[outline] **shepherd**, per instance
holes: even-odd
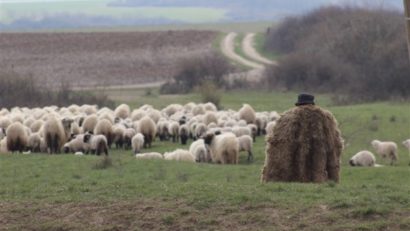
[[[332,113],[315,105],[314,96],[309,94],[304,93],[298,95],[298,100],[295,104],[295,107],[285,112],[277,122],[273,132],[269,133],[266,138],[265,163],[262,171],[261,182],[277,181],[286,182],[311,182],[320,183],[330,180],[335,182],[339,182],[340,158],[343,147],[343,140],[336,120]]]

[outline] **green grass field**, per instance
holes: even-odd
[[[159,161],[137,161],[129,151],[111,150],[112,166],[100,169],[96,167],[101,161],[102,157],[65,155],[0,155],[0,218],[1,224],[0,229],[20,230],[24,229],[49,230],[200,230],[410,230],[410,179],[409,154],[399,142],[410,137],[410,104],[385,102],[350,106],[334,106],[327,95],[317,95],[317,104],[333,112],[340,123],[341,130],[348,143],[342,157],[341,180],[340,184],[329,183],[319,184],[279,183],[259,184],[260,171],[264,161],[264,137],[258,137],[254,147],[254,163],[246,163],[246,153],[241,153],[240,164],[236,166],[227,166],[211,164],[196,164]],[[235,91],[224,94],[221,103],[224,109],[239,109],[243,103],[249,103],[257,110],[274,110],[281,112],[293,106],[297,94],[262,91]],[[392,140],[399,144],[399,161],[397,166],[388,166],[377,168],[354,168],[347,165],[347,160],[356,152],[365,149],[372,150],[369,142],[375,138]],[[170,103],[200,102],[200,96],[196,94],[179,96],[159,95],[155,88],[148,97],[145,90],[123,91],[107,91],[118,102],[128,102],[133,108],[145,104],[152,104],[159,109]],[[157,141],[149,151],[163,152],[182,147],[178,144]],[[378,158],[379,164],[386,164]]]

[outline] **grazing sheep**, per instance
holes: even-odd
[[[165,152],[164,155],[164,159],[167,160],[183,161],[190,162],[195,162],[195,159],[193,155],[187,150],[182,149],[178,149],[172,152]]]
[[[98,121],[94,129],[94,133],[92,134],[99,135],[103,135],[106,137],[107,141],[108,147],[111,147],[113,136],[112,124],[109,120],[105,119],[102,119]]]
[[[374,154],[369,151],[365,150],[363,150],[354,155],[349,161],[349,164],[352,166],[356,166],[371,167],[375,166],[376,160]]]
[[[160,120],[157,125],[158,134],[160,141],[163,141],[168,140],[169,134],[168,126],[168,122],[164,120]]]
[[[26,150],[28,143],[28,137],[24,126],[19,122],[14,122],[8,127],[6,131],[7,137],[7,150],[11,151],[12,152],[18,151],[21,153]]]
[[[212,160],[210,153],[206,147],[206,146],[203,139],[199,139],[195,141],[190,145],[189,151],[194,157],[196,162],[211,162]]]
[[[78,123],[74,121],[71,125],[71,134],[77,135],[81,133],[81,129],[78,124]]]
[[[161,116],[161,115],[160,111],[159,111],[155,109],[151,109],[149,110],[148,111],[147,116],[151,118],[154,122],[155,123],[156,123],[160,120]]]
[[[130,113],[130,108],[129,106],[125,104],[122,104],[120,105],[116,108],[114,112],[114,116],[120,118],[125,119],[129,117]]]
[[[198,123],[195,128],[194,137],[195,140],[200,138],[201,137],[207,132],[207,128],[205,124],[203,123]]]
[[[225,133],[220,135],[216,135],[212,133],[207,133],[205,136],[204,141],[209,147],[211,155],[212,160],[214,163],[231,164],[237,164],[239,157],[239,144],[238,140],[234,134],[230,133]]]
[[[243,104],[242,108],[238,111],[239,115],[239,119],[244,120],[248,123],[246,124],[255,123],[256,117],[254,109],[248,104]]]
[[[137,133],[133,138],[132,136],[132,148],[134,152],[134,154],[138,154],[142,148],[144,144],[144,137],[141,133]]]
[[[251,136],[252,134],[252,132],[250,128],[248,127],[244,127],[236,126],[232,128],[232,132],[238,137],[245,135],[247,135]]]
[[[257,133],[258,137],[260,135],[264,135],[266,134],[266,130],[265,129],[267,125],[268,121],[268,118],[266,116],[262,115],[257,115],[255,121],[255,123],[257,127]]]
[[[66,143],[70,136],[71,126],[71,122],[72,124],[73,120],[64,118],[60,121],[55,118],[54,116],[50,116],[44,125],[43,136],[45,139],[49,154],[56,153],[60,153],[62,146]]]
[[[258,132],[258,129],[256,125],[254,124],[248,124],[247,126],[250,130],[251,131],[251,135],[253,139],[254,143],[256,141],[256,137]]]
[[[132,128],[128,128],[124,130],[123,137],[123,146],[125,150],[128,150],[132,148],[132,138],[138,133]]]
[[[410,156],[410,139],[408,139],[402,142],[402,143],[409,151],[409,158]],[[409,164],[410,166],[410,161]]]
[[[376,151],[376,153],[380,155],[383,159],[389,158],[390,160],[390,164],[393,165],[398,159],[397,148],[397,144],[393,142],[389,141],[382,142],[378,140],[373,140],[371,143],[371,144]]]
[[[155,152],[152,152],[148,153],[137,154],[134,156],[138,159],[163,159],[163,155],[159,153]]]
[[[7,145],[7,137],[4,137],[0,142],[0,153],[6,153],[8,152]]]
[[[35,133],[39,132],[41,128],[44,124],[45,123],[41,120],[37,120],[35,121],[31,124],[30,128],[33,133]]]
[[[305,105],[292,108],[283,114],[277,121],[274,133],[267,135],[266,140],[265,163],[262,171],[261,182],[278,181],[314,182],[319,183],[329,180],[339,182],[340,158],[343,147],[341,134],[338,128],[337,122],[332,113],[314,105]]]
[[[39,133],[33,133],[29,136],[28,141],[27,149],[31,151],[31,152],[36,153],[41,152],[41,137]]]
[[[275,127],[277,122],[276,121],[273,121],[269,122],[266,126],[266,127],[265,131],[267,136],[273,136],[274,132],[274,127]]]
[[[103,135],[94,135],[90,133],[88,133],[84,135],[83,142],[89,144],[90,146],[90,150],[92,154],[100,155],[102,153],[106,153],[104,154],[108,156],[108,145],[106,137]]]
[[[237,137],[239,144],[239,152],[242,151],[246,151],[248,152],[248,156],[247,158],[248,162],[252,161],[253,159],[252,146],[253,148],[253,140],[251,136],[247,135],[242,135],[244,136]]]
[[[187,143],[187,141],[189,137],[189,128],[187,124],[184,124],[179,127],[179,132],[181,143],[182,145],[186,145]]]
[[[179,123],[174,121],[172,121],[168,123],[168,129],[169,133],[172,138],[172,142],[179,142]]]
[[[151,147],[151,145],[155,138],[156,134],[156,126],[153,120],[147,116],[145,116],[139,121],[138,132],[143,134],[144,136],[144,148]]]
[[[98,119],[96,115],[94,114],[92,115],[90,115],[85,118],[82,124],[83,132],[84,133],[90,132],[94,132],[94,130],[98,122]]]
[[[203,119],[203,123],[206,125],[208,125],[212,123],[217,124],[218,122],[217,116],[216,116],[215,112],[209,111],[207,111],[204,116]]]
[[[114,143],[116,148],[123,148],[123,135],[126,129],[124,125],[120,124],[117,124],[113,125],[113,143]]]
[[[139,109],[135,109],[137,110],[133,110],[131,114],[131,117],[130,117],[132,121],[137,121],[141,119],[145,116],[147,115],[146,111]]]

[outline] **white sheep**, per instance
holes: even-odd
[[[187,124],[184,124],[179,127],[179,134],[181,142],[182,145],[186,145],[187,143],[188,137],[189,139],[189,128]]]
[[[212,123],[217,124],[218,122],[217,116],[216,116],[215,112],[211,111],[207,111],[204,116],[203,119],[203,123],[206,125],[208,125]]]
[[[123,139],[122,137],[124,149],[129,150],[127,149],[131,149],[132,145],[132,139],[137,133],[134,128],[128,128],[124,130],[123,135]]]
[[[390,164],[392,165],[398,160],[397,145],[396,143],[390,141],[386,141],[382,142],[378,140],[373,140],[371,143],[371,144],[378,154],[384,159],[389,158],[390,160]]]
[[[123,148],[123,136],[124,132],[126,129],[124,125],[122,124],[115,124],[112,129],[113,131],[113,143],[114,143],[116,148]]]
[[[27,146],[30,151],[34,153],[37,152],[41,152],[41,137],[39,133],[32,133],[28,138],[28,144]]]
[[[30,128],[33,133],[35,133],[39,132],[41,128],[44,124],[45,123],[41,120],[37,120],[35,121],[31,124]]]
[[[231,164],[237,164],[239,156],[239,143],[237,138],[234,134],[230,133],[225,133],[220,135],[216,135],[212,133],[206,133],[204,140],[209,147],[211,154],[212,160],[214,163]]]
[[[63,148],[64,153],[74,153],[79,152],[86,153],[88,154],[90,150],[90,144],[84,142],[84,134],[81,134],[77,135],[71,140],[64,145]]]
[[[132,137],[132,148],[134,152],[134,154],[138,154],[142,148],[144,144],[144,136],[140,133],[138,133]]]
[[[277,122],[275,121],[269,121],[271,122],[267,123],[265,130],[265,131],[268,137],[269,136],[273,136],[274,131],[274,127],[275,127]]]
[[[172,138],[172,140],[175,144],[175,142],[179,142],[179,123],[174,121],[170,121],[168,124],[168,128],[169,134]]]
[[[21,153],[26,150],[28,143],[28,138],[24,125],[23,125],[19,122],[14,122],[7,128],[6,132],[7,136],[7,150],[8,150],[12,152],[18,151]]]
[[[137,154],[134,156],[138,159],[163,159],[163,155],[159,153],[155,152],[152,152],[148,153]]]
[[[402,143],[409,151],[409,158],[410,156],[410,139],[408,139],[402,142]],[[409,164],[410,166],[410,161]]]
[[[113,138],[114,134],[113,136],[112,124],[109,120],[105,119],[101,119],[100,121],[99,119],[94,129],[94,134],[97,135],[103,135],[106,137],[108,146],[109,147],[111,146]]]
[[[247,135],[251,136],[252,134],[252,132],[250,128],[248,127],[244,127],[236,126],[232,128],[232,130],[233,134],[234,134],[238,137],[245,135]]]
[[[94,135],[90,133],[86,133],[88,134],[84,134],[83,142],[89,144],[91,153],[94,154],[99,155],[104,152],[106,156],[107,154],[108,156],[108,145],[106,137],[103,135]]]
[[[255,123],[256,117],[254,109],[248,104],[243,104],[242,108],[238,111],[239,115],[239,119],[244,120],[249,124],[250,123]]]
[[[168,122],[164,120],[159,120],[157,124],[157,128],[158,134],[160,141],[163,141],[168,140],[169,134],[168,126]]]
[[[251,136],[247,135],[242,135],[244,136],[237,137],[239,144],[239,152],[242,151],[246,151],[248,152],[248,156],[247,158],[248,162],[252,161],[253,159],[253,155],[252,151],[253,145],[253,140]]]
[[[364,150],[357,153],[349,160],[349,164],[352,166],[356,166],[371,167],[375,166],[376,162],[376,160],[374,154],[369,151],[365,150]]]
[[[147,116],[145,116],[139,121],[138,132],[143,134],[144,136],[144,148],[151,147],[151,145],[155,138],[156,134],[156,126],[153,120]]]
[[[183,161],[188,162],[195,162],[195,159],[193,155],[187,150],[182,149],[178,149],[172,152],[165,152],[164,155],[164,159],[167,160]]]
[[[202,137],[207,131],[207,127],[206,126],[204,123],[197,123],[195,127],[194,138],[194,139],[198,139]]]
[[[203,139],[199,139],[190,144],[189,152],[194,156],[196,162],[211,162],[212,160],[210,153],[205,144]]]
[[[92,132],[94,132],[95,126],[97,125],[98,121],[98,119],[96,115],[94,114],[87,116],[84,120],[82,124],[83,133]]]
[[[130,108],[129,106],[125,104],[123,104],[119,105],[115,110],[114,113],[115,117],[118,117],[124,119],[129,117],[130,113]]]
[[[3,137],[5,138],[1,139],[0,144],[0,153],[6,153],[8,152],[7,145],[7,137]]]
[[[71,122],[72,124],[73,120],[65,118],[60,121],[58,120],[53,116],[49,116],[49,117],[44,125],[43,136],[45,140],[48,150],[49,153],[60,153],[62,146],[66,143],[70,136],[71,126]]]

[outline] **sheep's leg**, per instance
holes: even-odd
[[[247,161],[250,162],[254,161],[253,160],[253,153],[250,151],[248,151],[248,157]]]

